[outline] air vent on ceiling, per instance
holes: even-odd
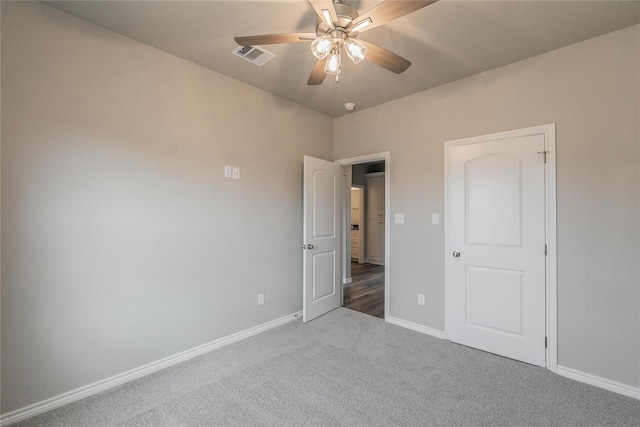
[[[262,66],[274,58],[276,58],[274,54],[263,49],[258,47],[250,46],[240,46],[232,51],[232,55],[233,54],[260,67]]]

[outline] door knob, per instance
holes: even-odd
[[[314,245],[310,244],[306,244],[308,245],[303,245],[303,249],[313,249],[314,247]]]
[[[460,257],[461,253],[460,255],[460,252],[456,251],[453,251],[452,256],[458,258],[456,257]]]

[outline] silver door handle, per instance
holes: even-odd
[[[456,257],[460,257],[461,253],[460,255],[460,252],[456,251],[453,251],[452,256],[458,258]]]

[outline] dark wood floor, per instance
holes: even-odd
[[[352,279],[352,283],[344,286],[344,307],[380,318],[384,318],[384,266],[372,264],[360,264],[353,262],[351,263]]]

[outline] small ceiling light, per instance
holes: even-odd
[[[327,35],[316,38],[311,44],[311,50],[314,56],[318,59],[323,59],[327,57],[333,48],[333,40],[331,36]]]
[[[353,62],[354,64],[358,64],[360,62],[365,58],[367,51],[367,47],[363,43],[356,39],[348,38],[344,43],[345,50],[348,56]]]
[[[359,22],[349,29],[349,31],[353,32],[357,32],[361,30],[372,23],[372,22],[371,18],[366,18],[366,19]]]
[[[341,61],[339,48],[334,48],[329,55],[325,65],[324,70],[326,74],[336,75],[336,76],[340,74],[341,70]]]
[[[322,11],[321,12],[325,22],[329,27],[333,26],[332,18],[328,9],[322,9]]]
[[[344,104],[344,108],[348,111],[350,111],[354,110],[355,106],[355,104],[351,102],[349,102]]]

